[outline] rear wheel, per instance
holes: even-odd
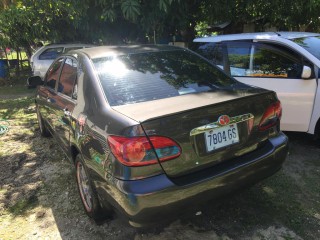
[[[42,117],[39,110],[39,108],[37,105],[36,109],[38,122],[40,130],[40,132],[42,136],[47,137],[51,136],[50,132],[48,130],[45,125]]]
[[[105,217],[105,212],[102,208],[99,202],[96,191],[90,179],[83,161],[79,153],[76,158],[75,164],[76,168],[76,175],[78,188],[80,195],[82,203],[87,214],[90,217],[96,221],[96,223],[101,223],[101,222]]]

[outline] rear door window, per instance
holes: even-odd
[[[51,60],[55,59],[60,55],[63,53],[63,47],[59,47],[55,48],[49,48],[47,49],[39,55],[39,60]]]
[[[106,57],[93,60],[95,67],[97,71],[104,91],[111,106],[140,102],[172,97],[186,94],[210,91],[216,91],[220,89],[230,89],[236,82],[211,64],[203,59],[185,50],[176,50],[174,51],[165,51],[133,54],[116,57]]]
[[[70,97],[72,97],[73,91],[77,78],[77,62],[75,59],[71,58],[66,58],[66,59],[62,68],[61,73],[60,80],[58,86],[58,92],[60,92]]]
[[[65,59],[61,58],[57,60],[50,66],[50,67],[48,71],[44,81],[45,81],[45,85],[49,87],[50,88],[55,89],[56,83],[58,81],[60,73],[61,66],[63,62],[63,60]]]

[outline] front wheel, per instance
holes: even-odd
[[[95,189],[90,179],[83,161],[81,156],[79,154],[76,158],[75,164],[76,168],[76,175],[78,188],[83,206],[88,216],[95,220],[97,223],[101,223],[101,222],[105,217],[104,211],[100,205]]]

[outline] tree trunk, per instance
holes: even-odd
[[[20,58],[19,64],[20,62],[20,69],[23,70],[23,63],[22,54],[20,50],[19,54]]]
[[[24,48],[26,52],[28,59],[30,59],[32,55],[32,47],[31,49],[30,45],[26,46],[24,46]]]
[[[20,61],[19,54],[20,53],[20,49],[18,47],[16,50],[17,54],[17,58],[16,71],[16,76],[19,76],[20,74],[20,67],[19,69],[20,63],[19,65]]]

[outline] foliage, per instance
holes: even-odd
[[[126,19],[135,21],[138,15],[140,15],[141,11],[140,10],[140,5],[138,1],[136,0],[124,0],[121,5],[121,9],[123,14]]]
[[[151,41],[157,42],[155,38],[162,41],[168,42],[173,35],[175,34],[176,30],[186,29],[190,22],[185,20],[189,17],[186,6],[189,2],[193,2],[195,1],[165,0],[151,0],[147,1],[135,0],[123,0],[119,1],[109,0],[97,0],[96,3],[98,5],[103,9],[101,19],[107,22],[121,24],[128,26],[130,25],[132,29],[136,34],[130,34],[131,30],[126,37],[130,41],[138,39],[141,41],[146,37]]]
[[[5,46],[30,48],[34,42],[41,40],[51,42],[89,42],[115,44],[139,41],[144,41],[166,43],[173,40],[173,36],[180,40],[191,41],[196,34],[202,36],[207,34],[206,30],[207,26],[230,21],[235,24],[254,23],[259,24],[262,31],[266,23],[283,30],[303,30],[307,28],[317,29],[320,22],[317,11],[320,5],[320,1],[316,0],[305,1],[301,0],[274,0],[268,1],[256,0],[147,0],[36,0],[3,0],[0,6],[0,46]]]
[[[201,5],[201,11],[209,24],[215,24],[232,20],[235,23],[247,23],[254,22],[259,25],[263,26],[267,23],[280,29],[289,30],[300,30],[304,26],[309,26],[318,27],[319,25],[318,10],[320,5],[320,1],[316,0],[310,0],[306,1],[302,0],[273,0],[269,1],[259,0],[217,0],[213,1],[203,1]]]
[[[1,27],[0,44],[2,47],[6,46],[10,46],[16,49],[23,46],[30,44],[37,35],[37,33],[32,25],[34,21],[34,16],[24,7],[11,6],[11,7],[7,9],[0,14],[0,25]]]
[[[207,36],[207,30],[209,26],[207,22],[205,21],[200,21],[200,23],[199,21],[195,27],[196,35],[198,37],[203,37]]]
[[[19,3],[26,8],[35,19],[35,24],[32,26],[37,29],[38,35],[38,39],[44,40],[48,40],[52,42],[67,41],[75,41],[79,34],[78,34],[77,30],[81,23],[82,16],[85,11],[86,5],[82,5],[81,1],[71,0],[39,0],[23,0]]]

